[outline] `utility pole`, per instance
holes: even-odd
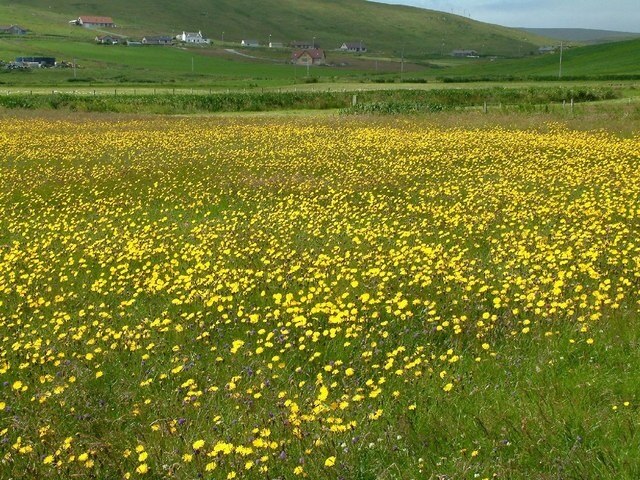
[[[76,60],[74,57],[73,62],[73,67],[74,79],[77,78]]]
[[[191,60],[191,72],[194,73],[194,57],[192,57]]]
[[[404,68],[404,47],[402,48],[401,57],[401,81],[403,80]]]
[[[560,48],[559,67],[559,73],[558,78],[561,79],[562,77],[562,66],[563,48],[563,43],[561,40]]]

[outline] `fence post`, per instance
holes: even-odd
[[[356,106],[357,102],[357,94],[354,94],[352,98],[352,106]]]
[[[572,96],[570,105],[571,111],[572,115],[574,111],[574,100]]]
[[[485,99],[483,107],[483,111],[486,115],[487,111],[487,103]]]

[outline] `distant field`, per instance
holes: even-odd
[[[398,58],[357,56],[328,52],[328,61],[335,65],[309,68],[288,64],[289,50],[274,51],[267,49],[246,50],[236,47],[241,53],[257,57],[253,59],[228,52],[222,47],[199,48],[100,46],[89,40],[78,41],[61,38],[0,39],[0,59],[11,60],[22,55],[37,55],[54,56],[59,60],[77,63],[77,71],[69,69],[46,69],[29,72],[0,72],[0,86],[25,86],[77,84],[110,85],[163,85],[221,87],[226,88],[281,87],[308,82],[364,84],[373,83],[432,82],[446,80],[461,82],[482,80],[497,82],[511,81],[558,80],[560,73],[559,53],[533,56],[525,59],[437,59],[416,63],[403,62]],[[640,40],[601,45],[568,49],[563,52],[562,77],[565,81],[609,79],[640,79],[640,69],[637,57]]]
[[[449,69],[442,75],[454,78],[482,78],[507,79],[511,77],[522,79],[539,77],[550,78],[558,78],[561,73],[564,78],[579,77],[592,78],[596,79],[600,76],[631,75],[640,77],[640,64],[638,52],[640,48],[640,39],[633,40],[582,47],[575,47],[563,50],[562,69],[560,73],[560,59],[559,50],[554,54],[547,54],[534,57],[527,60],[497,60],[483,59]]]
[[[3,112],[0,119],[0,465],[3,478],[247,478],[444,479],[639,479],[640,348],[639,139],[598,128],[582,132],[542,116],[528,117],[535,128],[463,124],[483,117],[444,117],[450,126],[414,117],[163,117]]]
[[[209,49],[181,49],[173,47],[147,47],[101,46],[91,42],[78,42],[61,39],[15,40],[3,42],[0,38],[0,58],[13,59],[18,56],[29,55],[55,56],[60,60],[75,63],[79,66],[74,75],[73,69],[46,69],[29,72],[12,72],[0,74],[0,82],[7,84],[57,84],[74,81],[81,83],[161,83],[188,82],[214,84],[228,82],[238,83],[255,81],[263,84],[292,83],[297,77],[301,80],[308,75],[305,67],[288,64],[290,52],[282,52],[280,63],[250,61],[219,50],[215,56]],[[322,78],[345,77],[357,73],[349,68],[312,67],[309,72],[315,77]]]

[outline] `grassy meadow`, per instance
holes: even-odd
[[[155,117],[31,112],[0,115],[0,384],[0,478],[105,478],[584,479],[634,479],[640,477],[640,375],[639,322],[640,248],[640,139],[633,129],[623,135],[602,128],[582,130],[541,115],[521,129],[508,117],[502,125],[473,124],[479,116],[287,116]]]

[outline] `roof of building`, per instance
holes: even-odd
[[[26,31],[26,29],[14,24],[10,25],[0,25],[0,30],[2,30],[17,29],[21,30]]]
[[[350,49],[361,49],[366,48],[365,44],[363,42],[359,41],[357,42],[344,42],[343,45]]]
[[[112,18],[111,17],[103,16],[80,16],[79,19],[82,23],[101,24],[113,24],[114,22]]]
[[[292,53],[292,58],[297,59],[304,55],[306,52],[313,60],[324,58],[325,54],[324,50],[320,49],[305,49],[303,50],[297,50],[293,52]]]
[[[318,42],[316,41],[293,41],[289,43],[291,44],[290,45],[294,47],[300,47],[300,46],[304,47],[309,46],[318,45]]]

